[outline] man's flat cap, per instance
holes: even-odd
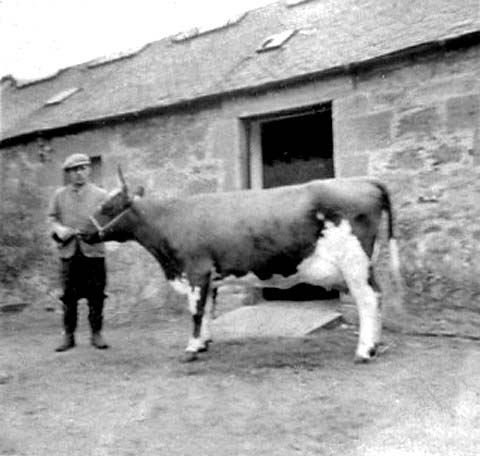
[[[62,166],[63,169],[66,170],[80,166],[86,165],[90,165],[91,163],[90,157],[86,155],[81,153],[74,153],[76,154],[72,154],[66,158]]]

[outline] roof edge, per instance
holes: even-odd
[[[219,92],[189,99],[181,99],[166,105],[149,107],[139,110],[120,113],[110,116],[87,120],[45,129],[36,130],[0,139],[0,148],[9,147],[24,142],[28,142],[39,137],[48,138],[58,135],[62,135],[98,127],[98,125],[110,125],[143,117],[147,117],[160,112],[168,111],[190,105],[211,102],[230,96],[268,90],[279,86],[293,85],[303,81],[307,81],[321,77],[328,77],[338,74],[355,74],[361,71],[365,71],[378,64],[403,59],[407,57],[422,55],[426,52],[433,52],[443,50],[454,50],[471,47],[480,43],[480,29],[457,36],[431,41],[367,59],[333,67],[326,69],[257,85],[239,88],[224,92]]]

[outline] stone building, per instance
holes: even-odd
[[[0,230],[2,266],[0,272],[4,293],[33,297],[43,302],[54,300],[56,291],[54,252],[46,232],[45,211],[52,190],[63,182],[59,167],[66,154],[86,151],[94,161],[94,179],[109,190],[116,185],[116,165],[120,163],[132,185],[142,183],[150,193],[161,197],[253,187],[265,187],[321,177],[370,175],[384,179],[391,191],[396,212],[405,281],[408,289],[406,307],[414,314],[454,321],[474,321],[480,310],[480,181],[480,9],[478,0],[283,0],[214,26],[194,29],[123,53],[67,68],[40,81],[18,81],[8,76],[1,80],[2,97],[0,157],[2,226]],[[109,244],[110,312],[127,318],[132,309],[158,309],[172,298],[158,266],[137,244]]]

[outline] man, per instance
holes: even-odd
[[[91,164],[90,158],[84,154],[76,153],[67,157],[62,167],[67,172],[69,184],[56,190],[51,202],[48,215],[52,223],[52,236],[57,242],[61,264],[63,315],[64,339],[55,351],[62,352],[75,347],[75,332],[77,325],[77,308],[79,299],[84,298],[88,299],[89,311],[88,317],[91,329],[91,344],[98,349],[105,349],[109,347],[102,337],[103,310],[105,294],[106,276],[104,245],[100,243],[91,245],[83,242],[79,234],[88,222],[89,216],[106,198],[107,192],[90,182]]]

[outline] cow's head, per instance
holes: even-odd
[[[113,240],[121,242],[133,239],[131,220],[131,212],[135,197],[139,197],[143,196],[144,191],[143,187],[139,187],[133,194],[130,193],[120,166],[119,165],[118,170],[119,180],[121,184],[119,188],[111,192],[107,198],[102,204],[90,217],[90,222],[86,228],[82,231],[82,236],[85,241],[91,243]]]

